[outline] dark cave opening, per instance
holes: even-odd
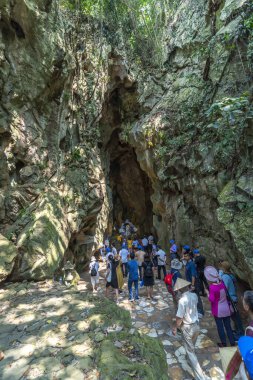
[[[112,193],[113,211],[112,209],[111,221],[113,225],[118,227],[128,218],[138,229],[137,234],[143,235],[144,233],[155,232],[153,228],[153,206],[151,200],[151,196],[153,192],[150,180],[145,172],[141,168],[138,162],[136,154],[133,147],[126,143],[121,143],[119,136],[120,129],[115,129],[106,150],[110,153],[110,163],[109,182]]]

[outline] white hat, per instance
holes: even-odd
[[[177,278],[176,282],[173,288],[174,291],[177,291],[181,289],[189,286],[190,284],[191,286],[191,283],[183,279],[179,278]]]
[[[183,264],[177,259],[173,259],[171,262],[171,268],[174,269],[179,270],[181,269]]]

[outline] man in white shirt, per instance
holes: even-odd
[[[166,253],[160,248],[162,247],[158,245],[158,252],[156,253],[158,265],[158,279],[161,280],[161,270],[163,270],[164,278],[166,275]]]
[[[178,308],[176,316],[176,324],[172,331],[175,336],[179,327],[182,333],[183,344],[185,348],[188,357],[191,364],[191,367],[194,373],[194,380],[206,380],[210,379],[205,374],[201,368],[195,353],[195,343],[199,334],[200,329],[199,325],[198,312],[197,308],[198,298],[196,294],[190,291],[189,285],[191,285],[191,283],[180,278],[178,278],[175,285],[173,290],[176,291],[180,290],[183,293],[178,303]]]
[[[119,253],[120,257],[121,257],[122,267],[123,276],[126,277],[127,277],[127,267],[129,252],[126,248],[122,248]]]

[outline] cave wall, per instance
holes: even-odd
[[[75,18],[60,9],[58,1],[45,0],[35,1],[18,0],[14,1],[3,0],[0,6],[1,19],[0,24],[0,94],[1,99],[0,112],[1,169],[0,174],[0,231],[1,235],[0,250],[0,281],[7,278],[11,280],[52,278],[54,272],[60,265],[66,255],[81,266],[88,260],[90,253],[102,239],[109,212],[105,180],[98,147],[99,135],[97,127],[91,127],[101,111],[101,106],[106,86],[109,48],[105,42],[99,51],[93,48],[101,39],[98,26],[83,20],[79,29]],[[77,245],[73,247],[73,240],[77,240]]]
[[[154,191],[152,198],[155,216],[154,221],[161,242],[167,250],[169,239],[173,237],[180,244],[188,244],[199,247],[212,264],[225,257],[232,265],[233,270],[239,277],[253,285],[252,228],[253,224],[252,193],[252,163],[253,158],[252,113],[252,33],[245,31],[244,22],[252,16],[252,5],[246,1],[237,2],[232,0],[211,2],[190,0],[180,3],[168,26],[168,55],[164,70],[158,73],[154,72],[139,78],[139,100],[146,111],[140,120],[134,124],[129,134],[129,143],[134,147],[141,166],[150,177]]]

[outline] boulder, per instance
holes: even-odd
[[[15,259],[18,255],[18,251],[14,244],[2,235],[0,233],[0,282],[4,281],[11,273],[14,266],[15,260]]]

